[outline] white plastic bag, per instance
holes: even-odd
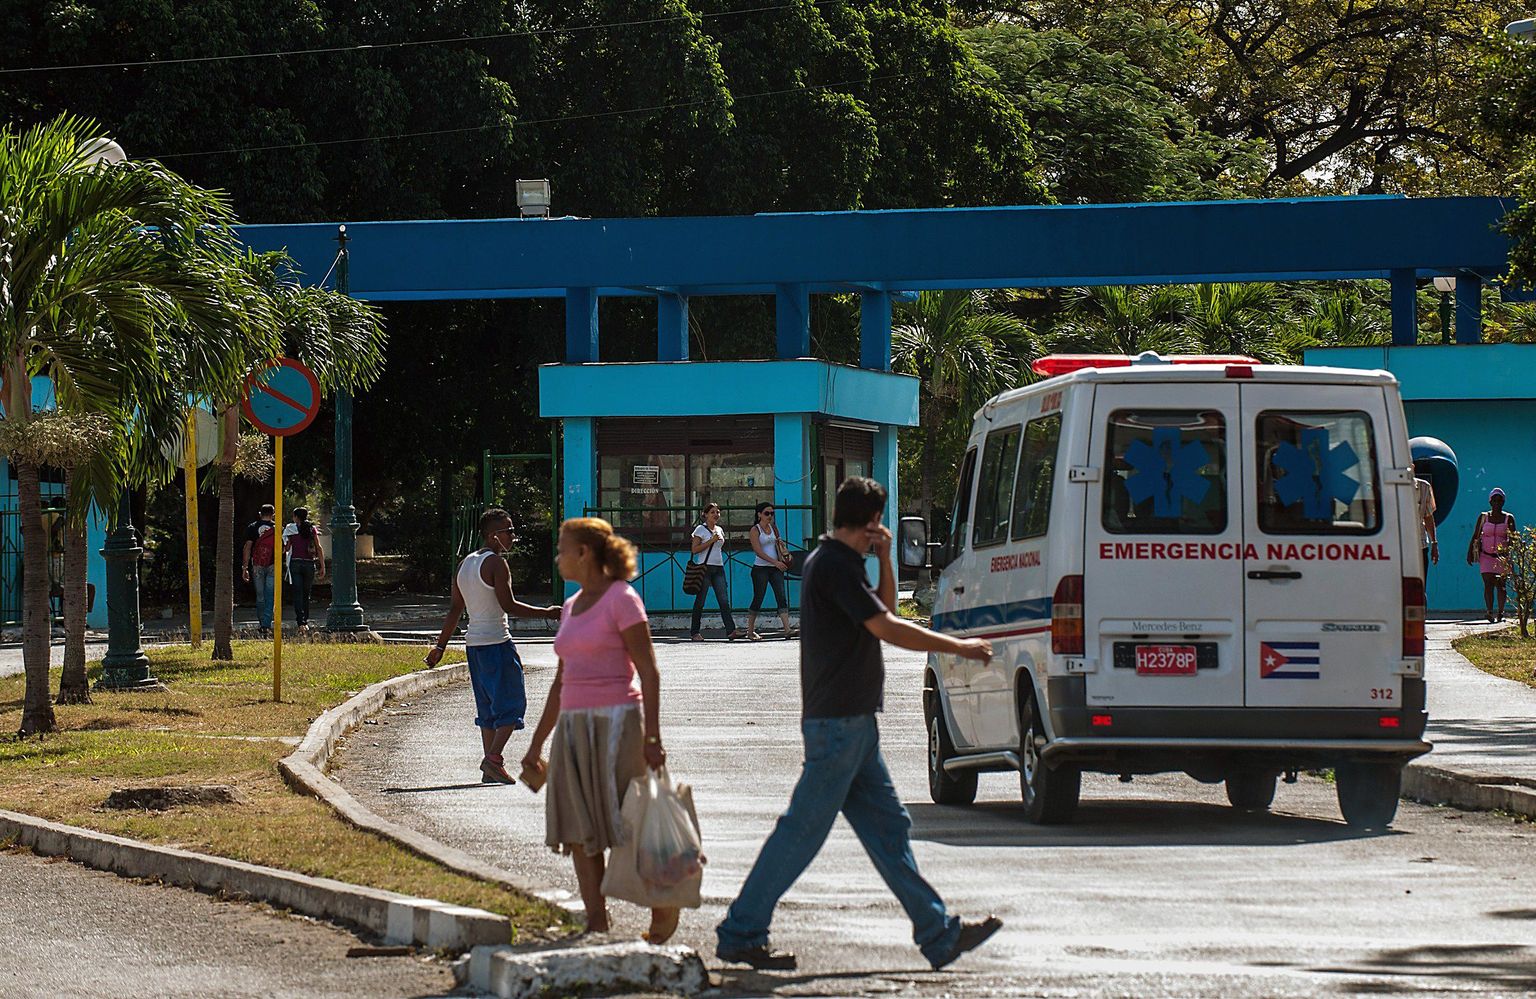
[[[673,786],[668,777],[648,772],[631,780],[624,796],[621,814],[625,835],[610,851],[601,889],[603,895],[648,907],[700,908],[704,857],[698,853],[693,875],[665,887],[659,886],[641,876],[639,858],[642,833],[653,802],[662,797],[684,809],[695,850],[701,841],[697,816],[693,804],[691,788],[685,782]]]
[[[688,810],[673,788],[665,767],[649,773],[646,787],[647,801],[639,831],[636,862],[638,872],[647,885],[657,889],[668,888],[700,875],[704,860],[701,850],[701,842]]]

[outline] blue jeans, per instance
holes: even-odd
[[[251,567],[251,580],[255,591],[258,622],[260,628],[269,630],[272,626],[274,591],[274,565],[253,565]]]
[[[707,595],[713,588],[725,628],[729,633],[736,630],[726,586],[725,571],[723,566],[705,564],[703,568],[703,585],[695,598],[692,614],[690,634],[697,635],[701,633],[702,615]]]
[[[296,624],[301,627],[309,622],[311,590],[316,573],[317,565],[313,559],[292,558],[289,563],[289,575],[292,582],[292,599],[295,610]]]
[[[776,903],[817,855],[841,810],[875,866],[914,924],[913,940],[932,964],[949,957],[959,937],[960,919],[948,915],[943,902],[918,871],[910,846],[910,817],[899,800],[879,748],[879,736],[875,715],[802,720],[806,759],[786,812],[781,815],[723,922],[716,929],[721,950],[743,949],[767,944],[770,923]]]

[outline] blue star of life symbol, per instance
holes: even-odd
[[[1126,449],[1124,459],[1133,471],[1125,483],[1130,499],[1138,505],[1150,499],[1153,503],[1153,513],[1155,517],[1172,518],[1180,516],[1184,500],[1199,505],[1209,490],[1211,483],[1200,474],[1200,469],[1209,463],[1208,453],[1199,442],[1183,442],[1181,429],[1173,427],[1154,428],[1151,443],[1141,439],[1134,440]]]
[[[1348,442],[1342,442],[1331,448],[1326,428],[1307,428],[1300,432],[1300,446],[1284,442],[1274,451],[1273,464],[1285,474],[1274,481],[1274,493],[1285,506],[1301,504],[1303,515],[1309,520],[1331,520],[1333,516],[1333,501],[1350,504],[1358,490],[1359,482],[1344,473],[1358,464],[1358,458]]]

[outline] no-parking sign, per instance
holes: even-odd
[[[300,361],[290,358],[283,358],[264,368],[247,376],[242,411],[247,420],[261,432],[274,436],[291,436],[307,428],[319,411],[321,396],[317,379],[309,368]]]

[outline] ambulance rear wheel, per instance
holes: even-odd
[[[1233,807],[1246,811],[1266,811],[1271,807],[1276,790],[1276,774],[1255,770],[1238,770],[1228,774],[1225,781],[1227,797]]]
[[[1077,767],[1065,765],[1052,768],[1043,761],[1039,752],[1047,742],[1037,703],[1031,691],[1025,694],[1021,712],[1021,729],[1023,733],[1019,752],[1021,796],[1026,818],[1032,823],[1044,825],[1059,824],[1070,821],[1079,801],[1082,773]]]
[[[927,704],[928,724],[928,780],[930,796],[934,803],[945,805],[969,805],[975,800],[978,784],[978,773],[974,770],[947,771],[943,765],[956,755],[944,718],[943,707],[935,694]]]
[[[1394,763],[1347,763],[1335,767],[1336,790],[1342,816],[1349,825],[1369,829],[1385,829],[1391,824],[1397,811],[1402,781],[1402,765]]]

